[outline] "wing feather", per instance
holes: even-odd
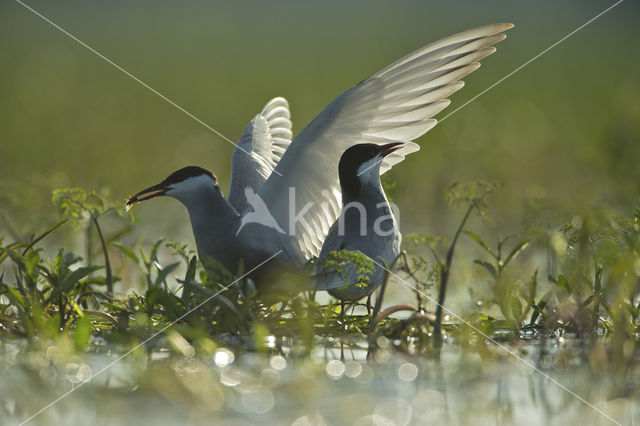
[[[287,100],[281,97],[276,97],[268,102],[259,114],[252,119],[247,126],[233,154],[232,161],[232,175],[228,201],[241,214],[248,206],[244,188],[252,188],[256,193],[261,188],[273,171],[291,142],[292,136],[289,106]]]
[[[381,144],[396,141],[407,142],[403,148],[386,157],[381,167],[382,174],[411,153],[419,150],[419,146],[411,141],[421,136],[437,124],[433,116],[450,104],[447,97],[465,85],[459,80],[481,66],[478,61],[493,53],[495,49],[492,45],[504,39],[502,32],[512,28],[512,24],[495,24],[463,32],[427,45],[394,62],[338,96],[313,120],[295,138],[276,167],[279,174],[273,173],[258,193],[269,207],[274,217],[287,233],[260,237],[261,241],[270,241],[273,247],[266,249],[274,252],[282,247],[293,262],[299,263],[318,255],[328,229],[339,216],[341,205],[338,166],[341,155],[349,146],[365,142]],[[312,205],[299,221],[292,220],[290,208],[299,213],[308,205]],[[289,200],[290,187],[295,190],[295,199]],[[321,195],[326,190],[333,195],[328,198]],[[265,228],[264,233],[273,231]],[[326,209],[320,206],[324,201]]]

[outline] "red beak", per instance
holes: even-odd
[[[133,204],[159,196],[163,195],[170,189],[160,185],[155,185],[150,187],[139,192],[133,196],[128,199],[126,203],[127,208],[130,208]],[[139,197],[146,194],[150,194],[141,198]]]
[[[384,145],[381,146],[382,150],[381,151],[381,155],[384,157],[400,149],[404,146],[404,142],[395,142]]]

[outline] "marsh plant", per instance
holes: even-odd
[[[568,365],[586,365],[590,374],[618,376],[612,395],[628,395],[637,376],[640,315],[640,208],[623,215],[603,210],[577,213],[555,226],[539,223],[540,214],[528,219],[520,232],[503,234],[491,220],[492,196],[501,186],[489,182],[454,183],[444,191],[457,225],[443,236],[418,233],[404,235],[402,251],[369,304],[364,300],[346,305],[313,291],[265,294],[241,269],[235,276],[212,258],[199,259],[189,245],[179,242],[128,243],[134,217],[102,194],[74,188],[53,191],[53,203],[61,218],[21,241],[10,235],[0,235],[0,354],[11,368],[20,354],[26,354],[24,369],[19,371],[35,383],[48,383],[50,395],[25,407],[4,404],[0,409],[24,419],[66,390],[68,380],[76,387],[103,371],[90,368],[92,353],[128,356],[126,379],[110,390],[126,400],[135,394],[137,402],[156,394],[179,405],[189,400],[189,412],[209,415],[250,397],[273,408],[274,392],[292,392],[292,398],[315,385],[348,377],[362,387],[387,366],[405,383],[433,371],[435,384],[446,371],[445,351],[460,353],[467,375],[479,374],[487,365],[514,358],[508,351],[532,359],[541,371],[558,371]],[[371,260],[357,252],[342,252],[323,258],[323,269],[339,272],[354,267],[365,286],[374,268]],[[73,244],[58,247],[59,236],[75,236]],[[294,382],[282,381],[290,364],[296,375]],[[310,276],[321,261],[314,258],[307,267]],[[272,279],[288,282],[302,279],[285,276]],[[246,411],[261,408],[247,399]],[[269,364],[255,373],[250,366]]]
[[[370,347],[378,347],[380,336],[388,339],[399,350],[418,354],[441,346],[445,337],[473,349],[488,336],[517,342],[536,336],[583,335],[612,345],[612,359],[625,364],[635,359],[640,308],[639,291],[639,264],[640,208],[623,218],[601,210],[573,217],[571,221],[545,234],[535,233],[503,236],[490,243],[467,226],[472,216],[489,218],[489,195],[500,187],[492,183],[476,182],[469,184],[454,183],[445,192],[454,212],[460,211],[460,223],[450,238],[421,234],[407,234],[404,240],[404,249],[380,290],[373,310],[357,310],[365,301],[345,306],[333,301],[318,302],[314,291],[264,299],[251,279],[233,275],[213,259],[200,260],[184,243],[158,241],[146,250],[118,242],[131,228],[133,217],[99,194],[75,188],[53,191],[53,202],[63,216],[60,221],[27,240],[10,242],[0,237],[0,331],[7,338],[25,337],[32,342],[72,337],[76,350],[84,351],[93,340],[102,339],[128,347],[142,343],[149,351],[162,344],[175,349],[182,340],[197,350],[222,344],[242,350],[262,350],[303,354],[338,337],[353,342],[363,338]],[[483,286],[469,288],[470,304],[464,314],[447,315],[447,291],[453,273],[458,269],[470,271]],[[84,256],[60,247],[52,258],[47,258],[42,247],[51,233],[84,233]],[[370,260],[356,252],[342,252],[322,260],[339,272],[348,264],[357,266],[363,286],[374,267]],[[404,284],[410,287],[416,299],[382,307],[384,293]],[[119,285],[124,274],[129,280],[138,275],[142,284]],[[453,255],[461,243],[477,255]],[[112,215],[108,229],[103,226],[107,215]],[[115,271],[111,258],[119,259]],[[393,314],[403,311],[407,314],[399,318]],[[93,253],[96,245],[100,248],[100,256]],[[130,288],[125,295],[120,288]]]

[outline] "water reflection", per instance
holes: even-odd
[[[552,377],[595,406],[591,407],[530,367],[499,351],[482,353],[464,350],[447,344],[439,361],[432,358],[407,356],[393,350],[393,342],[381,340],[381,347],[370,362],[364,361],[358,345],[345,353],[353,359],[341,359],[339,347],[325,348],[314,357],[288,358],[280,354],[236,353],[229,348],[219,347],[208,356],[191,355],[183,344],[174,342],[172,351],[163,350],[131,355],[88,383],[82,384],[96,372],[117,358],[118,354],[98,351],[81,356],[65,354],[64,348],[52,346],[43,351],[31,351],[20,343],[0,343],[0,413],[3,424],[17,424],[58,396],[74,387],[80,387],[40,416],[35,424],[85,424],[92,419],[108,419],[109,423],[181,424],[248,424],[263,423],[289,425],[349,424],[367,425],[480,424],[558,424],[566,423],[608,424],[607,415],[624,423],[640,420],[632,408],[637,401],[640,370],[634,369],[626,376],[594,374],[593,363],[573,338],[532,341],[513,349]]]
[[[234,361],[235,357],[234,353],[228,349],[222,348],[215,352],[214,359],[216,366],[221,367],[225,367]]]

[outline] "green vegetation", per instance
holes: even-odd
[[[369,315],[344,315],[336,305],[318,305],[312,291],[270,305],[262,301],[252,281],[241,276],[235,277],[210,258],[205,269],[186,245],[157,241],[148,252],[118,243],[118,237],[129,229],[131,217],[96,193],[75,188],[54,191],[53,200],[65,218],[29,241],[4,243],[0,248],[0,260],[3,272],[0,281],[0,326],[6,336],[53,339],[71,333],[80,351],[89,343],[89,334],[119,341],[139,342],[153,335],[177,332],[189,339],[213,339],[226,334],[234,335],[241,346],[253,336],[252,347],[260,347],[262,337],[273,335],[314,344],[307,337],[313,334],[330,335],[337,331],[360,337],[367,334]],[[476,340],[509,330],[514,341],[525,335],[554,335],[566,333],[599,337],[618,345],[636,345],[640,306],[637,296],[640,234],[640,209],[628,217],[615,218],[599,212],[587,217],[575,216],[572,221],[547,235],[521,233],[524,239],[500,237],[494,249],[477,234],[464,227],[473,211],[486,216],[487,196],[497,187],[493,184],[477,182],[470,185],[453,184],[446,192],[452,205],[465,204],[466,211],[450,245],[444,251],[444,238],[415,234],[409,235],[407,251],[398,260],[398,274],[386,278],[408,284],[416,293],[416,304],[410,306],[413,316],[405,320],[377,317],[382,326],[371,328],[381,336],[397,333],[406,337],[419,331],[418,344],[425,347],[433,340],[440,346],[441,327],[448,279],[461,260],[454,261],[454,250],[461,235],[466,235],[481,248],[481,257],[473,260],[477,275],[488,274],[490,292],[477,300],[479,308],[466,317],[456,316],[445,324],[445,333],[464,333],[467,339]],[[97,245],[102,248],[104,263],[98,265],[90,254],[87,260],[61,247],[52,259],[43,258],[40,245],[51,233],[69,231],[73,225],[87,235],[85,252],[92,253],[92,246]],[[357,253],[336,254],[325,261],[325,268],[340,268],[346,261],[358,265],[365,283],[374,265]],[[545,278],[539,277],[540,266],[527,262],[511,266],[524,251],[542,253],[558,272]],[[112,285],[130,270],[137,270],[142,284],[138,291],[125,295],[114,293]],[[111,212],[120,213],[113,230],[102,231],[101,218]],[[128,261],[115,276],[109,259],[117,254]],[[173,259],[162,264],[159,259],[159,250],[170,250]],[[426,295],[436,281],[438,299]],[[425,319],[424,327],[415,327],[416,316]],[[474,330],[465,330],[465,323],[472,323]],[[432,260],[425,259],[423,250],[428,250]],[[88,231],[95,228],[96,242]],[[185,272],[180,277],[176,274],[180,266]],[[434,319],[424,315],[435,311]]]
[[[371,315],[352,304],[343,311],[339,303],[317,301],[313,291],[266,304],[248,278],[235,277],[211,259],[203,266],[185,244],[157,242],[147,249],[119,243],[135,218],[94,191],[89,193],[78,188],[55,190],[52,198],[64,219],[27,241],[8,243],[3,240],[0,249],[0,332],[5,348],[24,341],[23,354],[56,353],[49,367],[58,372],[72,369],[78,383],[91,379],[92,369],[75,361],[103,347],[133,358],[126,363],[139,363],[143,353],[151,360],[164,350],[173,359],[204,360],[213,355],[214,360],[232,359],[254,353],[289,361],[316,359],[318,350],[340,349],[340,358],[363,351],[373,363],[387,363],[390,355],[405,353],[423,360],[438,360],[442,351],[456,350],[465,358],[480,354],[484,363],[509,356],[498,345],[507,344],[516,351],[538,355],[540,362],[587,362],[594,373],[628,378],[615,386],[621,390],[632,385],[637,370],[640,326],[638,293],[640,228],[640,208],[621,218],[598,212],[573,218],[570,222],[546,234],[526,229],[517,236],[500,237],[494,246],[469,229],[467,222],[472,215],[488,217],[489,195],[498,189],[494,184],[477,182],[467,185],[455,183],[445,193],[453,208],[462,205],[464,213],[450,244],[445,238],[412,233],[406,236],[406,248],[381,291],[393,291],[392,286],[410,286],[416,298],[399,304],[377,304]],[[471,292],[475,306],[460,313],[448,308],[445,291],[448,280],[459,269],[470,269],[477,277],[487,276],[485,293]],[[131,384],[162,394],[168,382],[175,381],[182,374],[156,361],[139,371]],[[92,254],[97,246],[103,250],[101,257],[89,255],[87,260],[62,247],[49,259],[41,247],[49,238],[62,233],[85,234],[84,251]],[[532,352],[531,344],[560,338],[575,339],[579,346],[548,352],[544,345]],[[346,262],[355,262],[366,276],[372,266],[355,252],[327,260],[338,268]],[[480,250],[471,257],[453,254],[463,235]],[[140,282],[136,290],[124,294],[119,290],[124,276]],[[545,279],[539,275],[543,266],[531,259],[543,259],[554,272]],[[410,376],[417,367],[411,362],[403,367]],[[206,365],[192,367],[209,376]],[[325,366],[329,377],[334,373],[331,361]],[[397,312],[409,312],[400,318]]]
[[[399,207],[404,249],[371,315],[362,303],[344,308],[320,292],[264,301],[250,280],[231,275],[210,259],[197,260],[184,210],[172,200],[155,200],[126,213],[120,200],[185,165],[198,164],[216,173],[222,186],[229,183],[232,146],[16,3],[4,3],[0,12],[0,405],[0,423],[17,424],[76,388],[33,420],[33,424],[136,423],[146,424],[201,423],[360,424],[609,424],[608,416],[624,424],[638,424],[640,396],[640,125],[640,61],[629,44],[638,39],[637,4],[625,1],[452,115],[445,116],[608,7],[589,1],[478,4],[471,2],[368,1],[317,3],[285,1],[192,3],[179,8],[163,3],[92,4],[73,1],[64,7],[33,0],[32,7],[230,139],[237,140],[249,119],[274,95],[289,99],[295,134],[341,91],[407,52],[457,31],[501,20],[517,24],[452,99],[439,124],[418,141],[422,148],[383,177],[387,193]],[[361,262],[364,281],[369,265],[353,253],[332,262]]]

